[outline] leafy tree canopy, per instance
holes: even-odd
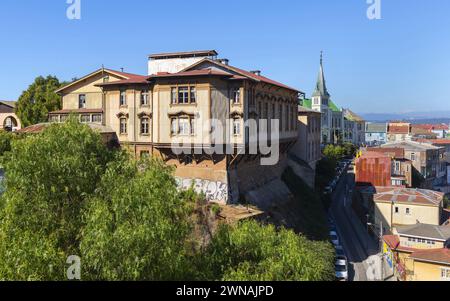
[[[24,127],[31,125],[47,121],[49,112],[60,109],[61,105],[60,97],[54,92],[66,83],[60,83],[56,77],[52,76],[48,76],[45,78],[39,75],[35,80],[28,88],[27,90],[23,92],[18,101],[16,112]]]
[[[312,242],[290,230],[282,229],[277,230],[273,225],[264,226],[255,221],[246,221],[236,225],[221,225],[207,251],[206,255],[207,269],[212,275],[208,278],[230,281],[279,281],[283,280],[302,281],[325,281],[334,279],[334,250],[328,242]]]
[[[5,192],[2,196],[3,209],[0,213],[0,278],[19,280],[46,280],[63,279],[65,263],[68,256],[79,254],[78,246],[80,238],[79,230],[82,226],[82,210],[85,206],[88,196],[94,193],[107,164],[112,156],[103,145],[99,134],[93,132],[88,126],[79,124],[75,121],[70,121],[63,125],[52,125],[41,134],[31,136],[13,142],[12,149],[4,163],[6,173]]]

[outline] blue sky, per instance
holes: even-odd
[[[317,76],[320,50],[325,52],[324,60],[328,89],[337,104],[364,113],[450,110],[450,0],[382,0],[382,20],[369,20],[366,16],[367,0],[275,0],[188,1],[118,0],[81,0],[81,20],[68,20],[66,16],[67,0],[1,0],[0,5],[0,99],[17,99],[36,76],[52,74],[63,80],[79,77],[104,65],[116,69],[123,67],[126,71],[145,74],[147,55],[151,53],[207,49],[215,49],[233,65],[246,69],[261,69],[264,75],[305,91],[310,96]]]

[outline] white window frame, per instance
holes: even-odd
[[[119,106],[122,107],[123,107],[127,105],[127,95],[126,90],[122,90],[120,91],[119,100]]]
[[[86,94],[79,94],[78,97],[78,105],[79,109],[85,109],[87,105],[87,98]],[[82,100],[83,97],[83,102]]]

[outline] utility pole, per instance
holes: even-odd
[[[383,242],[383,223],[384,222],[380,221],[380,244],[381,254],[381,281],[384,281],[384,265]]]

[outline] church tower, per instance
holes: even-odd
[[[314,93],[313,92],[312,99],[312,107],[313,109],[321,112],[325,112],[329,107],[329,102],[330,96],[327,90],[326,86],[324,73],[323,66],[323,52],[321,52],[320,61],[320,68]]]
[[[315,89],[312,98],[312,110],[318,111],[322,113],[322,143],[329,143],[332,139],[332,112],[329,106],[330,96],[327,90],[326,85],[323,67],[323,52],[321,52],[320,59],[320,68]]]

